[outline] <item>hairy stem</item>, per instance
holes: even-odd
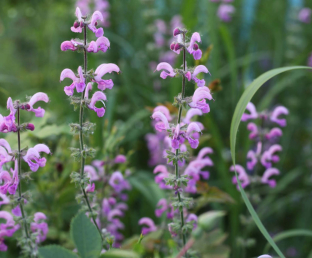
[[[79,122],[80,126],[79,137],[80,142],[81,160],[81,168],[80,173],[82,177],[84,173],[85,159],[84,155],[82,155],[84,149],[83,134],[82,130],[83,122],[83,103],[85,92],[85,90],[82,92],[80,105]],[[85,190],[81,185],[81,189],[83,193],[84,198],[86,202],[91,215],[92,220],[98,231],[103,241],[103,237],[100,229],[96,222],[95,217],[94,219],[92,208],[88,199],[88,198],[87,194]],[[86,49],[87,41],[87,29],[85,24],[84,27],[84,75],[86,78],[87,70],[87,53]]]
[[[19,182],[18,186],[19,204],[21,211],[25,234],[28,240],[29,238],[30,240],[30,236],[27,225],[26,217],[23,205],[22,190],[21,181],[21,149],[20,130],[20,109],[18,106],[17,111],[18,129],[17,133],[18,137],[18,172]],[[31,244],[29,241],[29,246],[31,251],[33,249]]]
[[[186,70],[186,51],[184,46],[183,51],[183,72],[187,71]],[[182,83],[182,100],[185,96],[185,76],[183,76]],[[182,105],[179,106],[177,125],[178,124],[180,124],[182,112]],[[184,226],[184,215],[183,208],[181,212],[180,211],[181,225],[181,230]],[[175,173],[177,180],[180,176],[179,171],[178,161],[175,166]],[[186,244],[186,234],[183,234],[182,232],[183,248],[184,248]],[[179,202],[181,202],[181,196],[179,191],[178,194],[177,192]],[[180,148],[176,149],[176,158],[179,154],[179,149]],[[183,42],[185,46],[185,33],[183,33]],[[188,257],[187,252],[185,254],[187,258]]]

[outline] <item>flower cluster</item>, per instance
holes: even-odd
[[[156,70],[161,71],[160,76],[163,80],[169,77],[182,77],[182,92],[175,99],[174,105],[178,107],[178,114],[171,114],[167,107],[161,105],[154,108],[151,118],[154,120],[153,124],[157,133],[154,141],[161,139],[162,143],[157,145],[149,141],[152,157],[163,157],[162,162],[154,168],[155,181],[161,189],[165,189],[175,192],[172,203],[166,199],[160,199],[154,214],[159,217],[166,213],[167,218],[172,221],[167,225],[172,237],[182,236],[184,246],[186,242],[186,237],[196,226],[198,217],[194,214],[189,214],[187,208],[192,204],[192,198],[186,197],[184,193],[197,193],[196,184],[202,179],[206,180],[209,176],[209,172],[204,170],[205,167],[214,165],[212,161],[207,155],[213,153],[212,149],[208,147],[204,148],[199,152],[197,157],[193,159],[187,164],[188,155],[187,148],[188,144],[193,149],[198,149],[200,135],[204,127],[200,122],[194,121],[194,118],[210,111],[210,107],[207,101],[213,99],[209,89],[206,85],[205,79],[200,78],[199,73],[209,73],[208,69],[203,65],[195,67],[187,67],[186,62],[186,53],[188,52],[196,60],[201,59],[202,53],[198,44],[202,41],[199,32],[193,33],[188,43],[186,40],[186,29],[176,28],[172,31],[175,39],[170,45],[170,49],[177,54],[183,54],[183,62],[182,69],[175,69],[167,62],[162,62],[157,65]],[[142,235],[158,229],[150,218],[144,217],[138,223],[143,226]],[[189,97],[185,96],[186,81],[191,81],[198,86],[193,95]],[[167,166],[163,164],[165,159],[167,162]],[[188,109],[185,114],[182,109]],[[179,170],[185,170],[181,174]]]
[[[271,187],[276,187],[276,181],[270,177],[280,173],[278,169],[272,166],[280,160],[278,154],[282,149],[281,145],[277,144],[278,140],[282,135],[282,130],[276,126],[285,127],[286,125],[286,119],[280,116],[289,114],[287,108],[282,106],[278,106],[271,112],[264,111],[259,113],[253,103],[249,102],[246,108],[249,112],[243,114],[241,121],[258,120],[260,123],[249,122],[246,128],[250,131],[249,138],[255,142],[254,147],[247,152],[247,165],[248,174],[242,165],[236,165],[235,168],[239,175],[238,177],[241,182],[243,188],[252,183],[258,183],[267,184]],[[259,170],[264,170],[263,176],[259,177]],[[235,175],[233,178],[233,184],[238,184]],[[234,171],[234,165],[229,170]]]
[[[130,175],[130,170],[126,169],[126,164],[127,160],[126,156],[119,154],[114,159],[94,160],[91,165],[85,166],[85,171],[90,179],[90,183],[87,187],[86,191],[93,192],[95,188],[95,184],[103,184],[100,188],[104,189],[104,193],[99,198],[100,202],[97,203],[98,198],[94,198],[93,205],[98,204],[101,208],[96,219],[101,228],[105,228],[104,233],[108,244],[112,241],[114,247],[119,247],[124,236],[118,231],[124,229],[124,225],[119,219],[124,216],[125,212],[128,208],[127,204],[124,202],[128,199],[128,195],[124,192],[132,188],[126,178]],[[109,171],[114,171],[115,169],[119,169],[112,173]]]
[[[36,172],[39,168],[46,166],[46,158],[42,157],[42,153],[51,154],[50,148],[43,144],[38,144],[31,148],[21,149],[20,132],[28,130],[34,131],[35,127],[30,123],[20,123],[20,110],[34,112],[36,117],[43,117],[45,113],[44,109],[40,107],[35,108],[34,105],[39,101],[50,102],[47,94],[40,92],[27,99],[29,100],[22,103],[18,100],[13,102],[10,97],[7,102],[7,108],[10,112],[8,116],[2,116],[0,113],[0,132],[5,133],[13,132],[17,133],[18,146],[18,150],[12,150],[9,142],[4,139],[0,138],[0,178],[1,182],[0,189],[1,205],[10,203],[17,206],[12,209],[12,214],[18,218],[19,224],[15,224],[13,217],[8,211],[0,211],[0,217],[7,222],[0,224],[0,251],[6,251],[7,247],[4,242],[4,236],[11,237],[20,227],[23,231],[23,239],[19,240],[19,244],[22,248],[22,252],[32,257],[37,254],[37,244],[45,240],[48,230],[48,224],[40,221],[47,218],[43,213],[39,212],[34,214],[34,223],[28,224],[26,214],[24,210],[24,205],[28,203],[27,194],[21,192],[21,180],[26,177],[21,173],[21,161],[24,160],[28,165],[31,171]],[[7,195],[14,195],[12,203]]]
[[[230,3],[234,1],[232,0],[211,0],[211,2],[221,2],[221,3],[218,8],[217,15],[221,21],[225,22],[229,22],[232,20],[232,16],[235,11],[235,7],[231,4]]]
[[[91,6],[93,3],[94,8],[92,9],[100,11],[103,17],[102,25],[105,27],[109,27],[110,25],[109,19],[110,15],[109,11],[108,10],[110,6],[108,0],[77,0],[76,2],[76,6],[80,8],[82,11],[82,13],[87,14],[91,12],[90,8],[90,4]]]

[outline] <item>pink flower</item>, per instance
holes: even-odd
[[[85,83],[85,79],[82,71],[82,67],[80,66],[79,65],[78,71],[79,77],[76,77],[73,71],[69,69],[64,69],[61,74],[60,79],[60,81],[62,81],[66,78],[68,78],[72,79],[73,83],[69,86],[65,86],[64,89],[66,95],[71,96],[73,95],[75,87],[78,93],[79,92],[83,92],[86,86]]]
[[[201,130],[199,126],[196,122],[191,122],[188,126],[187,128],[186,135],[184,136],[189,142],[191,146],[191,148],[196,149],[198,147],[199,141],[196,139],[191,138],[191,134],[193,131],[197,132],[201,132]]]
[[[88,23],[88,28],[93,32],[94,32],[96,37],[102,37],[104,33],[103,28],[96,28],[97,22],[99,20],[103,22],[104,21],[103,18],[102,14],[98,11],[95,11],[92,15],[91,20],[89,25]]]
[[[76,10],[75,14],[77,18],[77,21],[75,21],[73,26],[71,27],[71,31],[76,33],[80,33],[82,32],[82,28],[83,22],[82,15],[81,11],[79,7],[77,7]]]
[[[253,150],[249,150],[247,154],[247,158],[250,159],[247,163],[247,166],[248,170],[253,170],[258,161],[259,158],[261,154],[262,147],[262,143],[260,142],[258,142],[257,147],[257,149],[255,153]]]
[[[202,55],[202,52],[199,48],[198,44],[195,42],[201,42],[201,38],[199,33],[198,32],[194,32],[196,33],[193,33],[188,47],[187,50],[190,54],[192,54],[195,60],[199,60],[200,59]]]
[[[248,123],[247,128],[250,132],[251,131],[249,135],[250,140],[251,139],[255,139],[258,135],[259,134],[257,125],[256,124],[251,122],[252,123]]]
[[[8,154],[12,152],[12,151],[10,146],[8,142],[4,139],[0,139],[0,170],[1,172],[2,165],[6,163],[11,161],[14,158]]]
[[[157,121],[161,120],[160,121],[162,122],[157,122],[155,125],[155,129],[160,132],[164,130],[166,130],[170,129],[169,123],[165,115],[160,111],[157,111],[152,114],[152,118],[156,120]]]
[[[70,41],[65,41],[63,42],[62,42],[61,46],[61,50],[64,51],[70,50],[74,51],[78,49],[77,46],[76,46]]]
[[[220,19],[221,20],[225,22],[230,22],[232,19],[232,15],[235,11],[235,9],[232,5],[226,4],[221,4],[218,9],[217,14]]]
[[[273,155],[276,154],[274,153],[282,150],[282,147],[280,145],[276,144],[274,144],[266,151],[262,154],[261,161],[262,165],[267,168],[271,168],[272,166],[272,162],[275,163],[277,163],[279,161],[279,157],[277,155]]]
[[[88,106],[89,109],[95,111],[97,113],[98,117],[103,117],[105,113],[105,111],[104,107],[98,108],[95,106],[96,102],[100,101],[101,102],[104,104],[104,101],[106,101],[106,96],[103,92],[99,91],[98,91],[94,93],[91,99],[91,101],[89,105]]]
[[[46,158],[40,156],[39,152],[46,152],[44,153],[49,154],[51,153],[49,148],[46,145],[42,144],[38,144],[32,148],[28,149],[27,153],[26,154],[23,158],[25,162],[27,162],[30,168],[33,172],[35,172],[37,171],[39,167],[44,167],[46,163]]]
[[[0,191],[2,194],[6,194],[8,192],[12,195],[14,195],[17,189],[19,183],[18,168],[18,161],[16,158],[15,163],[14,171],[11,167],[11,170],[10,168],[11,174],[7,171],[3,170],[0,172],[0,181],[1,179],[3,184],[0,187]]]
[[[270,119],[271,121],[278,124],[282,127],[285,127],[286,125],[286,119],[282,119],[278,117],[281,115],[288,115],[288,109],[282,106],[279,106],[275,108],[272,113]]]
[[[197,227],[198,218],[195,214],[191,213],[192,214],[189,214],[186,220],[186,222],[193,222],[194,229],[198,228]]]
[[[277,128],[272,128],[269,133],[268,133],[265,135],[266,139],[270,140],[273,139],[278,138],[276,137],[281,137],[282,135],[282,131],[281,129],[276,127]]]
[[[104,90],[107,88],[111,90],[114,84],[112,80],[111,79],[107,80],[103,80],[102,78],[106,73],[110,73],[115,72],[119,73],[120,71],[119,67],[117,65],[110,63],[106,64],[103,64],[99,66],[98,67],[95,71],[95,74],[93,79],[92,80],[92,81],[97,83],[100,90]]]
[[[38,212],[34,214],[34,222],[32,222],[30,228],[33,233],[37,233],[38,234],[37,236],[36,243],[38,243],[43,242],[46,238],[48,231],[48,225],[45,221],[47,218],[45,214],[41,212]]]
[[[185,118],[184,118],[183,122],[187,124],[190,123],[193,116],[198,115],[200,116],[204,114],[203,113],[200,109],[192,108],[191,109],[190,108],[186,114]]]
[[[161,189],[172,189],[172,186],[166,184],[164,179],[168,177],[169,175],[169,173],[165,165],[159,165],[155,167],[153,171],[153,174],[158,174],[155,177],[155,183],[157,183]]]
[[[127,159],[125,155],[122,155],[120,154],[116,156],[114,160],[115,165],[116,164],[125,163]]]
[[[209,73],[208,69],[203,65],[200,65],[196,67],[192,75],[192,80],[194,80],[195,84],[196,82],[198,87],[202,87],[205,86],[205,81],[206,80],[202,79],[201,80],[196,77],[199,73],[203,72],[204,73]]]
[[[267,184],[271,187],[274,188],[276,185],[276,181],[273,179],[268,179],[272,176],[275,175],[279,175],[280,173],[278,169],[274,168],[268,168],[264,173],[261,179],[261,182],[265,184]]]
[[[109,185],[118,193],[119,193],[125,189],[130,189],[130,187],[129,183],[125,180],[124,179],[123,175],[119,171],[115,171],[111,176],[109,180]]]
[[[161,198],[157,204],[158,209],[155,210],[155,213],[156,217],[160,217],[168,208],[168,204],[166,199],[164,198],[162,198],[162,200]]]
[[[311,21],[311,16],[312,10],[309,8],[305,8],[301,9],[298,15],[299,22],[300,21],[304,23],[310,23]]]
[[[162,106],[158,106],[154,108],[153,112],[159,111],[163,113],[165,115],[167,120],[170,121],[172,120],[172,117],[170,116],[170,112],[168,108],[165,106],[164,106],[160,105]]]
[[[175,74],[174,70],[170,64],[165,62],[162,62],[157,65],[156,70],[159,71],[164,70],[160,73],[160,77],[163,79],[166,79],[168,75],[170,77],[175,77],[176,73]]]
[[[97,53],[99,51],[101,51],[105,53],[110,47],[110,43],[108,39],[106,37],[102,36],[103,37],[99,37],[96,41],[91,41],[88,46],[87,50],[88,52],[92,52]]]
[[[249,102],[246,107],[246,111],[247,109],[250,113],[251,114],[244,113],[242,116],[241,121],[246,121],[250,119],[257,119],[259,117],[255,107],[253,103]]]
[[[230,167],[230,171],[234,172],[236,169],[236,171],[238,174],[238,179],[240,180],[242,188],[244,188],[251,183],[248,176],[244,168],[240,165],[235,165],[235,167],[233,166]],[[236,177],[235,175],[232,179],[232,182],[235,184],[237,184],[237,188],[239,191],[239,188]]]
[[[91,182],[94,181],[98,181],[100,179],[94,167],[89,165],[85,165],[84,170],[84,172],[88,174],[89,177]]]
[[[41,92],[37,92],[39,93],[34,94],[31,98],[28,103],[29,107],[27,110],[28,111],[34,112],[36,117],[43,117],[45,113],[45,110],[43,108],[39,107],[35,109],[33,106],[36,102],[40,101],[49,102],[49,98],[48,98],[47,94]]]
[[[148,227],[143,227],[142,230],[142,234],[145,235],[149,233],[157,230],[157,228],[154,223],[152,219],[145,217],[144,217],[139,220],[139,225],[145,225]]]
[[[9,97],[7,101],[7,109],[11,110],[10,111],[10,113],[8,116],[4,117],[1,115],[0,116],[0,132],[6,133],[11,132],[17,132],[17,128],[15,124],[15,116],[17,109],[15,109],[11,97]]]
[[[0,223],[0,251],[7,251],[7,247],[4,243],[4,238],[5,236],[10,237],[19,229],[19,225],[15,225],[14,219],[10,213],[6,211],[0,211],[0,218],[5,220],[7,222],[3,223]]]
[[[211,94],[209,88],[205,86],[204,86],[196,89],[193,95],[191,104],[190,102],[189,105],[189,106],[193,108],[197,108],[201,110],[202,110],[203,113],[208,113],[210,112],[210,108],[208,104],[206,103],[206,99],[211,100],[213,99]]]

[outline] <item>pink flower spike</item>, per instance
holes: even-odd
[[[196,77],[198,74],[203,72],[204,73],[208,73],[210,74],[207,68],[203,65],[200,65],[196,67],[192,75],[192,80],[194,80],[195,84],[196,82],[198,87],[202,87],[205,86],[205,80],[203,79],[201,80]]]
[[[246,121],[250,119],[256,119],[258,118],[258,114],[255,107],[253,103],[249,102],[246,107],[246,111],[247,110],[251,113],[249,114],[244,113],[242,116],[241,121]]]
[[[169,123],[166,117],[162,112],[158,111],[157,111],[152,114],[152,118],[156,120],[156,121],[161,120],[161,122],[159,122],[155,125],[155,129],[159,131],[170,129]],[[162,124],[159,124],[160,123]]]
[[[252,123],[248,123],[247,128],[247,129],[252,132],[249,134],[249,138],[252,139],[256,138],[257,137],[259,132],[258,133],[258,128],[256,124],[251,122]]]
[[[230,171],[234,172],[236,168],[236,172],[238,173],[238,178],[241,182],[242,189],[243,188],[245,188],[250,182],[249,178],[244,168],[240,165],[235,165],[235,167],[233,166],[230,167]],[[239,191],[239,187],[236,178],[236,176],[234,176],[232,180],[233,183],[236,184],[237,184],[237,188]]]
[[[107,80],[103,80],[102,78],[106,73],[110,73],[115,72],[119,73],[120,71],[119,67],[117,65],[110,63],[106,64],[103,64],[97,67],[97,68],[95,71],[95,75],[93,80],[92,81],[96,82],[98,84],[98,88],[101,90],[105,90],[106,88],[111,89],[112,89],[113,85],[114,85],[112,80],[111,79]]]
[[[175,77],[176,73],[175,74],[174,70],[170,64],[166,62],[162,62],[157,65],[156,70],[158,71],[165,70],[160,73],[160,77],[163,79],[165,79],[168,77],[166,76]]]
[[[274,188],[276,185],[276,181],[273,179],[268,179],[272,176],[275,175],[279,175],[280,173],[278,169],[274,168],[268,168],[264,173],[261,179],[261,182],[265,184],[267,184],[272,188]]]
[[[76,11],[75,13],[79,24],[84,21],[82,19],[82,14],[80,8],[78,7],[77,6]],[[81,26],[72,26],[71,29],[71,31],[77,33],[81,33],[82,31],[82,30]],[[75,24],[77,21],[73,24],[75,25]]]
[[[170,112],[168,108],[165,106],[158,106],[154,108],[153,112],[159,111],[163,113],[166,117],[168,121],[171,121],[172,119],[171,115],[170,117]]]
[[[94,93],[91,99],[91,101],[89,105],[88,106],[89,109],[95,111],[97,113],[98,117],[103,117],[105,113],[105,111],[104,107],[100,108],[95,107],[96,102],[101,101],[103,104],[103,101],[106,101],[106,96],[103,92],[99,91],[98,91]]]
[[[187,124],[191,122],[192,121],[190,121],[193,116],[198,115],[200,116],[204,114],[203,113],[200,109],[192,108],[191,109],[190,108],[186,114],[185,118],[184,118],[183,122]]]
[[[142,234],[145,235],[149,233],[157,230],[157,228],[154,223],[152,219],[145,217],[144,217],[140,219],[138,224],[141,225],[145,225],[148,227],[143,227],[142,230]]]
[[[64,51],[70,50],[74,51],[78,49],[77,48],[71,41],[64,41],[61,45],[61,50]]]
[[[286,125],[286,119],[280,119],[279,116],[282,115],[288,115],[289,113],[288,109],[282,106],[279,106],[275,108],[271,115],[270,120],[275,123],[279,124],[281,127],[285,127]]]
[[[190,41],[189,47],[187,49],[188,52],[193,55],[193,56],[195,60],[199,60],[200,59],[202,55],[202,51],[199,49],[198,48],[198,44],[197,46],[196,42],[201,42],[201,38],[199,33],[198,32],[194,32],[196,33],[193,33]]]
[[[93,32],[94,32],[96,37],[98,38],[102,36],[103,36],[104,33],[103,28],[98,28],[97,30],[96,25],[98,20],[99,20],[103,22],[103,16],[100,11],[95,11],[92,16],[91,18],[90,25],[89,23],[88,28]]]
[[[43,117],[45,113],[45,110],[40,107],[39,107],[35,109],[33,107],[34,104],[39,101],[49,102],[49,99],[47,94],[40,92],[37,93],[33,95],[28,103],[30,107],[27,111],[34,112],[36,117]]]

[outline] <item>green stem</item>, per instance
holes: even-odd
[[[80,126],[79,137],[80,142],[81,162],[81,168],[80,173],[82,177],[84,173],[85,159],[84,155],[82,154],[84,150],[83,134],[82,130],[83,122],[83,103],[85,92],[85,90],[82,92],[80,105],[79,122]],[[86,192],[82,186],[81,187],[82,192],[90,212],[92,220],[96,227],[102,239],[102,241],[104,240],[101,231],[94,218],[92,208],[88,199],[87,193]],[[87,32],[86,25],[84,25],[84,74],[86,79],[87,69],[87,53],[86,49],[87,41]]]
[[[186,72],[186,50],[184,46],[183,49],[183,72]],[[183,76],[182,83],[182,99],[184,99],[185,95],[185,76]],[[182,113],[182,105],[180,104],[179,108],[177,124],[180,124]],[[176,162],[175,167],[175,171],[176,179],[180,178],[178,162]],[[184,215],[183,208],[181,212],[180,211],[181,225],[181,230],[184,226]],[[184,248],[186,244],[186,234],[183,234],[182,232],[183,248]],[[181,196],[179,191],[178,194],[177,192],[179,202],[181,202]],[[176,149],[176,158],[179,154],[179,149],[180,148]],[[185,46],[185,33],[183,33],[183,42]],[[188,257],[187,251],[185,254],[186,258]]]
[[[20,181],[19,182],[18,186],[19,204],[21,211],[25,234],[27,238],[28,239],[30,240],[30,237],[27,225],[26,217],[23,205],[22,191],[21,182],[22,184],[21,175],[21,149],[20,130],[20,109],[18,106],[17,111],[18,129],[17,133],[18,137],[18,176]],[[29,241],[28,241],[30,249],[31,250],[33,250],[32,246],[30,241]]]

